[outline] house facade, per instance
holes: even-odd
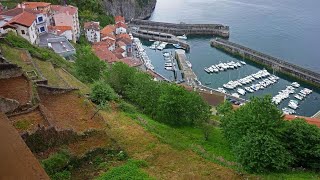
[[[89,42],[93,43],[97,42],[100,42],[101,37],[100,34],[100,23],[98,22],[88,22],[84,23],[84,29],[86,38]]]

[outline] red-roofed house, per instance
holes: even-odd
[[[43,2],[23,2],[20,4],[18,4],[18,7],[26,9],[30,9],[45,12],[43,13],[48,13],[50,11],[50,7],[51,3]]]
[[[139,66],[143,64],[140,60],[132,57],[126,57],[119,60],[120,61],[130,66],[131,67],[135,67]]]
[[[298,118],[303,119],[305,119],[307,123],[315,125],[320,128],[320,119],[307,117],[292,115],[285,115],[284,118],[285,120],[289,120],[290,121]]]
[[[125,18],[122,16],[116,16],[114,17],[115,21],[115,25],[116,24],[120,22],[125,23]]]
[[[100,32],[101,36],[101,40],[102,40],[107,37],[112,37],[110,38],[116,39],[115,34],[114,36],[115,30],[115,26],[113,25],[107,25],[107,26],[103,28]]]
[[[116,48],[113,52],[119,59],[121,59],[125,57],[127,57],[126,50],[125,50],[120,47]]]
[[[96,42],[100,42],[100,23],[98,22],[88,22],[84,23],[84,29],[86,37],[88,41],[93,43]]]
[[[51,5],[52,23],[56,26],[68,26],[72,27],[73,33],[73,39],[72,37],[73,42],[76,42],[80,36],[80,26],[78,16],[78,8],[70,5],[66,6],[56,5]]]
[[[127,32],[127,25],[126,24],[122,22],[118,22],[117,24],[116,22],[116,32],[117,36],[119,34],[126,34]]]
[[[38,42],[38,35],[36,27],[36,15],[33,14],[26,11],[23,11],[21,14],[17,15],[14,17],[8,22],[4,24],[1,28],[3,28],[6,32],[10,31],[14,31],[17,34],[21,36],[27,40],[32,44],[37,44]]]
[[[104,46],[106,45],[100,42],[98,43],[94,43],[92,47],[94,52],[98,58],[109,63],[111,63],[116,62],[118,58],[109,50],[108,50],[107,46]]]
[[[70,26],[48,26],[48,32],[59,36],[63,36],[67,38],[70,42],[71,41],[73,40],[72,29]]]

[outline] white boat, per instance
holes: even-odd
[[[171,44],[177,49],[182,49],[183,47],[179,44]]]
[[[156,48],[161,51],[162,50],[165,48],[168,43],[164,42],[161,42],[159,46]]]
[[[204,70],[205,72],[210,73],[210,70],[209,69],[205,67]]]
[[[187,38],[187,36],[185,34],[181,36],[177,36],[177,38],[186,40]]]
[[[246,94],[246,91],[244,89],[238,88],[237,91],[239,94],[244,95]]]
[[[246,65],[246,63],[244,61],[240,61],[240,62],[242,65]]]
[[[299,88],[300,86],[300,84],[296,82],[294,82],[290,85],[296,88]]]
[[[303,97],[298,94],[297,94],[293,96],[295,97],[295,98],[299,100],[303,100]]]
[[[238,93],[234,93],[230,95],[233,96],[237,98],[240,98],[240,95]]]
[[[223,88],[218,88],[217,91],[218,91],[225,94],[227,93],[225,89]]]
[[[173,71],[175,69],[172,67],[165,67],[166,70]]]
[[[170,53],[168,52],[163,52],[163,56],[166,58],[169,58],[170,57]]]
[[[166,68],[168,66],[173,66],[175,64],[173,63],[165,63]]]
[[[186,61],[186,65],[187,64],[189,68],[192,68],[192,63],[191,65],[190,61]]]

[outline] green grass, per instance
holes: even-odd
[[[6,59],[12,63],[16,64],[21,67],[22,67],[24,71],[30,71],[34,70],[35,72],[35,69],[31,63],[26,63],[21,57],[24,52],[21,50],[10,47],[9,46],[5,44],[1,44],[1,49],[3,54]]]
[[[284,180],[282,179],[293,180],[318,180],[320,179],[320,175],[318,172],[318,174],[314,172],[305,171],[290,171],[292,172],[278,173],[273,173],[260,175],[264,178],[262,179],[271,180],[275,180],[279,179]]]
[[[90,91],[91,91],[89,87],[76,78],[72,75],[60,68],[57,68],[55,69],[58,74],[70,87],[75,88],[79,88],[80,92],[84,94],[90,93]]]
[[[150,177],[147,173],[143,172],[140,168],[144,167],[147,165],[146,162],[142,161],[133,160],[129,160],[127,163],[121,166],[113,168],[100,176],[95,180],[110,180],[108,179],[117,180],[123,180],[127,179],[142,180],[151,180],[155,178]]]
[[[30,126],[32,123],[28,120],[23,120],[19,121],[15,123],[14,122],[14,127],[20,130],[27,130]]]
[[[37,66],[41,72],[44,77],[48,80],[48,85],[54,86],[57,87],[67,87],[67,85],[64,81],[59,75],[56,71],[51,62],[47,61],[43,61],[35,58],[33,58],[33,60],[37,65]]]
[[[194,150],[198,153],[204,153],[202,155],[212,159],[213,160],[221,159],[228,161],[235,162],[236,160],[228,144],[224,138],[220,128],[212,127],[209,139],[208,141],[205,141],[203,133],[200,128],[188,127],[180,127],[182,128],[171,127],[153,120],[145,115],[139,114],[138,116],[147,121],[147,125],[142,125],[149,131],[158,137],[161,141],[171,145],[175,148],[180,149],[190,149]]]

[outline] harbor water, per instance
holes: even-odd
[[[297,0],[284,0],[280,1],[272,0],[263,1],[247,0],[177,0],[173,1],[165,0],[157,1],[156,9],[149,20],[178,23],[182,22],[189,23],[219,23],[230,26],[230,36],[229,40],[273,56],[278,57],[287,61],[320,73],[320,55],[317,51],[320,46],[320,11],[316,8],[320,6],[320,1],[312,0],[301,1]],[[217,74],[207,74],[204,70],[204,68],[220,62],[235,61],[241,60],[233,57],[221,51],[211,47],[209,43],[211,36],[191,36],[187,40],[191,47],[191,51],[187,55],[198,78],[202,83],[213,88],[217,88],[231,80],[236,80],[257,72],[263,68],[246,61],[247,65],[237,69],[221,72]],[[304,100],[300,102],[300,106],[296,111],[298,115],[311,116],[320,110],[320,98],[319,89],[314,88],[299,82],[302,87],[306,87],[315,91]],[[149,57],[151,59],[156,71],[167,77],[169,79],[173,80],[173,73],[164,69],[164,63],[162,52],[153,50],[147,48],[152,42],[143,41]],[[287,85],[289,85],[294,81],[277,74],[276,75],[281,77],[279,82],[270,86],[263,90],[241,96],[247,99],[251,96],[269,95],[274,96],[281,90],[285,89]],[[287,107],[290,99],[296,99],[290,94],[290,98],[282,102],[279,106],[280,108]],[[173,47],[169,46],[165,51],[174,51]],[[236,91],[230,91],[231,94]],[[300,88],[295,92],[299,92]]]

